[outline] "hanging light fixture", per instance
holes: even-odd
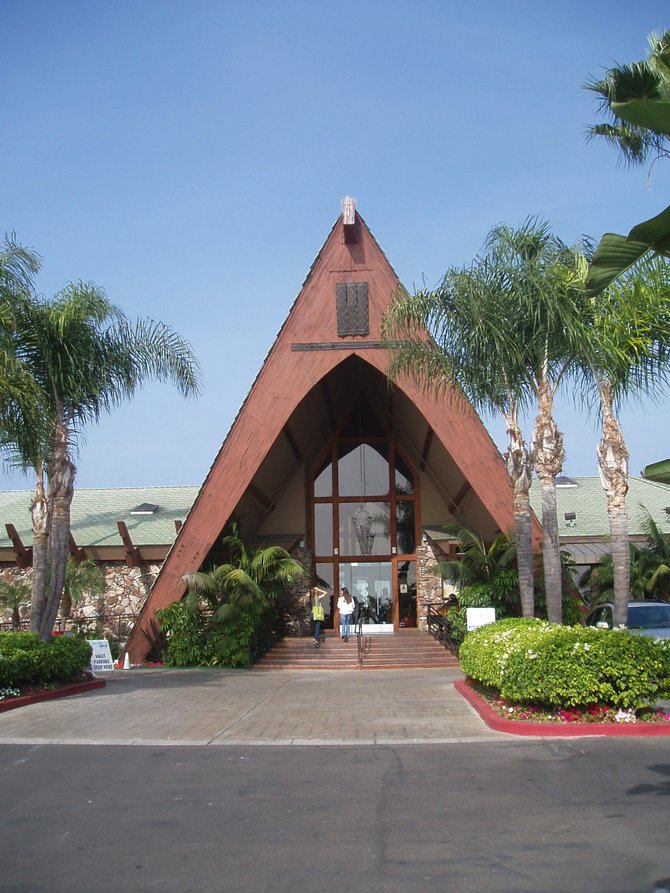
[[[362,555],[371,555],[375,536],[371,531],[373,520],[372,515],[368,512],[365,504],[361,504],[359,508],[353,515],[353,524],[356,538]]]
[[[371,531],[373,520],[373,516],[368,512],[366,503],[362,502],[358,510],[354,513],[353,520],[353,525],[356,538],[362,555],[371,555],[375,536]],[[359,447],[360,469],[360,478],[362,486],[362,491],[361,496],[367,496],[366,481],[365,443],[361,443]]]

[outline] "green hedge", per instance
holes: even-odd
[[[238,668],[248,668],[251,659],[265,652],[276,637],[276,631],[281,625],[281,619],[275,605],[267,605],[260,611],[234,611],[226,621],[214,622],[199,610],[195,609],[186,601],[182,600],[156,612],[167,639],[167,648],[164,658],[167,665],[180,667],[211,666]]]
[[[44,643],[35,633],[21,632],[2,632],[0,636],[0,687],[9,687],[47,683],[57,680],[65,680],[79,675],[90,663],[91,648],[84,639],[73,637],[54,637],[50,643]]]
[[[670,698],[670,640],[656,640],[624,631],[564,626],[531,619],[508,619],[482,627],[468,635],[460,650],[459,656],[463,672],[472,679],[498,690],[503,698],[519,703],[545,705],[553,707],[585,707],[593,705],[640,708],[661,698]]]

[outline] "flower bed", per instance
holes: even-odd
[[[87,673],[80,678],[60,683],[51,683],[40,686],[25,686],[0,689],[0,713],[46,700],[65,697],[104,687],[106,683],[104,679],[98,679]]]
[[[661,708],[648,707],[627,709],[596,705],[584,708],[561,708],[553,709],[536,705],[517,704],[503,698],[496,690],[468,680],[457,680],[454,684],[459,693],[472,705],[490,728],[519,735],[540,736],[619,735],[670,735],[670,713]]]

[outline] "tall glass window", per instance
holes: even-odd
[[[341,586],[346,585],[356,597],[364,623],[392,627],[409,626],[416,622],[416,567],[417,481],[414,471],[396,449],[394,440],[381,427],[372,412],[364,413],[359,408],[312,473],[312,545],[315,559],[314,574],[318,584],[332,592],[331,603],[333,618],[337,622],[336,604]]]

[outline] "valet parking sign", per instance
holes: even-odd
[[[90,668],[92,672],[105,672],[114,671],[114,665],[108,640],[104,639],[100,640],[87,640],[92,650],[90,664]]]

